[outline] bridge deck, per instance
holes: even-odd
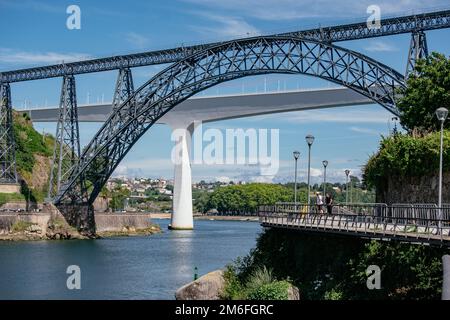
[[[320,213],[315,206],[296,205],[290,204],[284,204],[273,206],[263,206],[259,208],[260,224],[265,227],[289,229],[307,232],[331,233],[365,238],[385,240],[392,240],[450,247],[450,207],[440,208],[433,206],[409,206],[403,205],[397,206],[377,205],[373,206],[351,205],[346,206],[342,205],[333,206],[331,214]]]

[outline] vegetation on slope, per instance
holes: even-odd
[[[329,299],[337,300],[386,299],[399,300],[414,299],[437,300],[441,298],[442,284],[442,255],[450,253],[449,249],[426,246],[413,245],[406,243],[377,241],[329,234],[325,236],[315,233],[301,233],[297,231],[274,229],[267,229],[259,237],[256,248],[252,250],[249,255],[242,259],[238,259],[232,267],[234,274],[226,293],[232,296],[238,296],[237,292],[246,293],[245,289],[239,288],[240,284],[248,282],[254,272],[264,267],[271,270],[273,278],[280,279],[287,279],[299,288],[302,299],[308,300]],[[371,291],[367,287],[367,268],[371,265],[378,265],[381,270],[381,289]]]
[[[43,200],[47,192],[50,168],[51,157],[53,152],[54,138],[48,135],[43,136],[33,128],[31,120],[26,113],[13,112],[13,126],[16,149],[16,161],[18,174],[24,180],[21,184],[21,192],[25,198],[34,202]]]

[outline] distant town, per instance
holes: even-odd
[[[269,196],[277,194],[287,201],[292,201],[294,189],[294,182],[282,183],[254,183],[243,181],[206,181],[202,180],[192,184],[192,192],[194,211],[203,214],[256,214],[256,206],[251,204],[252,202],[259,203],[263,202],[272,203],[273,201]],[[115,177],[108,180],[95,206],[97,211],[118,212],[150,212],[171,213],[173,196],[174,183],[173,179],[157,178],[137,178]],[[346,192],[346,184],[336,183],[326,183],[325,190],[323,184],[317,184],[311,185],[311,201],[315,201],[314,196],[316,192],[325,192],[330,193],[336,202],[343,202],[348,201],[353,203],[368,202],[374,202],[374,191],[366,189],[357,176],[350,176],[350,181],[348,185],[348,196]],[[307,184],[301,181],[298,185],[299,202],[305,203],[307,199]],[[245,212],[236,212],[236,207],[246,207]],[[267,200],[262,198],[267,194]],[[241,203],[233,203],[237,201]]]

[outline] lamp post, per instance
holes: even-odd
[[[311,153],[311,147],[315,139],[313,135],[309,134],[305,137],[305,139],[308,145],[309,150],[308,153],[308,172],[307,181],[308,187],[307,202],[308,207],[310,204],[310,171]]]
[[[442,208],[442,182],[443,160],[443,135],[444,123],[448,115],[448,111],[446,108],[442,107],[437,109],[435,113],[438,119],[441,123],[440,134],[440,153],[439,174],[439,193],[438,197],[439,217],[439,229],[441,229],[442,211],[441,206]]]
[[[347,169],[345,170],[346,178],[346,205],[348,205],[348,180],[350,172],[351,171]]]
[[[326,169],[328,165],[328,161],[326,160],[322,161],[322,162],[324,169],[324,178],[323,193],[324,198],[326,195]]]
[[[293,154],[295,162],[295,172],[294,189],[294,198],[295,208],[297,205],[297,162],[300,155],[300,152],[298,151],[294,151]]]

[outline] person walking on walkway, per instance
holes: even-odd
[[[323,213],[323,197],[320,192],[316,192],[316,201],[318,213]]]
[[[325,198],[325,202],[327,213],[328,214],[332,214],[332,210],[333,200],[330,194],[328,193],[327,193]]]

